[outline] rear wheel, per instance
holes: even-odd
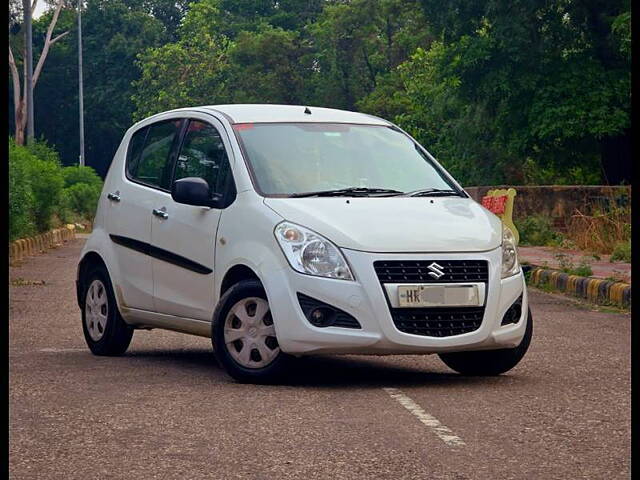
[[[130,343],[134,330],[126,324],[119,313],[109,277],[104,267],[98,266],[88,271],[82,282],[84,286],[83,296],[82,319],[82,324],[85,340],[92,353],[96,355],[120,355],[126,351]]]
[[[215,354],[219,362],[232,377],[241,382],[263,383],[275,381],[282,378],[287,369],[290,357],[281,351],[277,340],[272,316],[267,297],[259,281],[241,281],[229,289],[222,297],[215,312],[212,327],[212,342]]]
[[[476,376],[493,376],[501,374],[513,368],[519,363],[526,353],[529,347],[531,341],[533,328],[533,321],[530,309],[527,316],[527,322],[525,334],[521,342],[517,347],[509,349],[445,353],[439,355],[442,361],[450,368],[463,375]]]

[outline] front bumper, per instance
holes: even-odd
[[[472,350],[508,348],[517,346],[524,336],[528,306],[528,299],[522,272],[506,279],[500,279],[501,259],[501,249],[496,249],[488,252],[423,254],[381,254],[342,249],[355,277],[355,281],[336,280],[300,274],[287,267],[272,271],[263,279],[274,318],[277,337],[281,348],[284,352],[296,355],[334,353],[371,354],[420,354]],[[463,334],[445,337],[430,337],[400,332],[394,324],[383,288],[374,269],[374,261],[381,260],[487,260],[489,267],[489,279],[486,290],[485,308],[482,324],[477,330]],[[304,315],[297,299],[298,292],[343,310],[357,319],[363,329],[332,327],[321,328],[311,325]],[[506,311],[522,293],[522,314],[518,323],[501,326],[501,321]]]

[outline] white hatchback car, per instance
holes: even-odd
[[[293,357],[316,354],[438,354],[449,367],[465,375],[497,375],[514,367],[527,351],[533,331],[523,273],[519,266],[513,234],[499,219],[474,201],[422,146],[394,124],[371,115],[316,107],[273,105],[223,105],[179,109],[155,115],[135,124],[125,134],[107,174],[92,233],[82,251],[77,274],[77,292],[86,342],[94,355],[120,355],[127,349],[135,329],[162,328],[211,338],[215,354],[230,375],[240,381],[263,382],[280,378]]]

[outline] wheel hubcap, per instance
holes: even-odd
[[[106,290],[102,281],[96,279],[90,284],[86,294],[85,303],[85,323],[89,334],[92,340],[99,341],[103,336],[107,325],[108,307],[108,302]]]
[[[245,368],[262,368],[268,365],[276,358],[280,351],[277,340],[269,306],[267,300],[257,297],[250,297],[237,302],[230,310],[225,320],[224,331],[224,338],[227,349],[234,360]]]

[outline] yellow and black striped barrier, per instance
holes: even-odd
[[[75,226],[71,224],[66,225],[66,226],[52,230],[46,232],[35,236],[16,240],[9,244],[9,256],[10,262],[19,262],[23,260],[27,257],[43,253],[49,249],[58,247],[64,243],[75,238]]]
[[[623,282],[617,282],[591,277],[585,277],[567,274],[561,271],[538,267],[531,267],[528,283],[533,286],[546,286],[554,290],[588,300],[593,303],[601,305],[615,305],[624,308],[630,308],[631,304],[631,285]]]

